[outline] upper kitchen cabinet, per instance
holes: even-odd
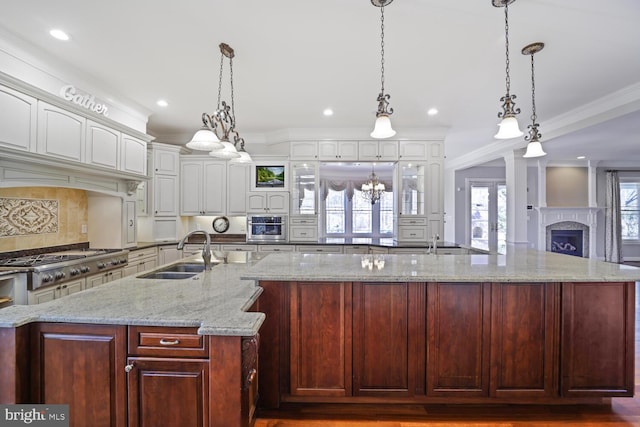
[[[429,150],[431,141],[399,141],[399,160],[412,160],[423,161],[427,160]],[[436,142],[436,144],[440,144],[440,142]]]
[[[203,159],[183,159],[181,162],[181,175],[180,214],[186,216],[211,215],[226,215],[226,196],[227,176],[226,161]]]
[[[318,160],[318,141],[291,141],[290,144],[290,154],[289,156],[291,160]]]
[[[87,128],[86,143],[86,162],[91,165],[113,169],[117,169],[119,165],[119,154],[121,139],[121,133],[103,125],[87,119],[86,130]]]
[[[36,146],[37,122],[37,99],[0,85],[0,110],[2,113],[0,116],[0,146],[25,151],[35,151]]]
[[[264,214],[281,213],[289,213],[289,192],[270,192],[256,191],[247,193],[247,213],[260,213]]]
[[[358,142],[358,158],[362,161],[397,161],[399,153],[398,141],[392,141],[386,140],[384,141],[362,141]]]
[[[153,169],[156,174],[171,175],[178,175],[180,166],[180,157],[178,152],[157,147],[158,149],[153,149]]]
[[[142,140],[123,133],[121,140],[121,149],[120,170],[131,173],[146,175],[147,171],[147,143]]]
[[[317,206],[318,178],[319,174],[317,162],[304,163],[300,162],[291,162],[291,175],[292,179],[291,188],[291,207],[290,211],[292,215],[317,215]]]
[[[230,216],[239,215],[245,215],[247,211],[246,206],[246,193],[249,188],[249,165],[241,163],[227,163],[227,192],[226,214]]]
[[[319,160],[330,161],[358,161],[358,141],[319,141],[318,146],[318,156]]]
[[[39,100],[38,105],[38,118],[37,151],[38,153],[52,156],[72,161],[83,162],[85,158],[86,119],[78,115],[46,103]]]

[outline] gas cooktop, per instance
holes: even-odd
[[[11,258],[0,259],[0,266],[7,267],[32,267],[58,263],[72,260],[81,259],[97,255],[108,254],[106,253],[121,251],[121,250],[88,249],[86,250],[72,250],[59,252],[55,252]]]

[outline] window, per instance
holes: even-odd
[[[621,182],[620,185],[621,222],[621,232],[623,240],[640,240],[640,206],[638,198],[638,194],[640,187],[640,182]]]
[[[325,232],[327,236],[338,237],[391,237],[393,233],[393,193],[387,191],[377,203],[373,205],[363,198],[361,191],[353,188],[353,196],[349,201],[347,190],[335,190],[329,189],[325,204]]]

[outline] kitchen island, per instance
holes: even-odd
[[[260,406],[277,409],[282,403],[303,404],[320,402],[343,403],[442,403],[483,404],[506,403],[548,404],[607,403],[611,397],[633,396],[634,389],[634,327],[635,281],[640,279],[640,270],[633,267],[550,253],[522,250],[505,255],[331,255],[277,254],[251,267],[243,277],[258,280],[263,290],[257,308],[267,316],[261,329],[260,384]]]
[[[221,264],[183,280],[125,278],[58,300],[34,306],[13,306],[0,311],[0,403],[70,403],[73,425],[111,426],[168,425],[244,426],[252,424],[257,399],[264,408],[277,408],[281,402],[295,402],[302,405],[312,402],[461,403],[601,403],[614,396],[633,395],[634,313],[635,280],[640,280],[640,269],[544,252],[524,251],[507,255],[345,255],[292,253],[244,254],[246,263]]]

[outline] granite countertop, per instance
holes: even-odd
[[[434,281],[467,282],[489,281],[494,282],[597,282],[640,281],[640,268],[548,252],[523,249],[511,251],[508,255],[365,255],[327,254],[275,253],[268,258],[249,267],[242,273],[242,278],[258,280],[311,281],[375,281],[398,282],[421,282]]]
[[[255,302],[262,291],[254,281],[241,280],[240,276],[246,267],[258,259],[260,255],[245,253],[245,264],[234,258],[229,264],[218,264],[210,271],[200,273],[193,278],[175,280],[137,279],[134,275],[53,301],[33,306],[17,305],[0,310],[0,327],[15,327],[36,321],[51,322],[197,327],[200,335],[212,335],[252,336],[256,334],[265,318],[265,314],[245,311]],[[201,260],[198,255],[180,260]]]

